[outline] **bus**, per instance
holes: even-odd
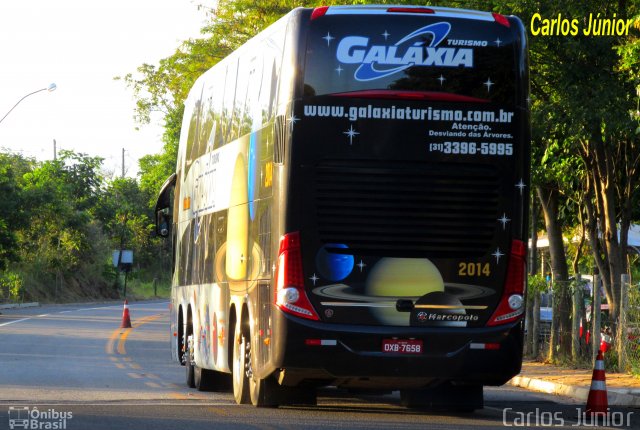
[[[236,403],[269,406],[315,403],[319,386],[348,390],[399,391],[402,405],[475,409],[483,407],[483,386],[502,385],[520,371],[522,358],[530,149],[527,42],[523,24],[517,17],[469,10],[414,6],[334,6],[294,9],[200,76],[186,100],[175,173],[164,183],[156,204],[157,233],[172,240],[173,254],[170,330],[172,358],[186,368],[186,383],[201,390],[232,390]]]

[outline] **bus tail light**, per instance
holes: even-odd
[[[504,15],[493,12],[492,15],[495,21],[496,22],[508,28],[510,28],[510,23],[506,17]]]
[[[311,16],[311,20],[314,20],[321,17],[325,15],[329,7],[330,6],[319,6],[321,7],[316,7],[313,11]]]
[[[276,286],[275,293],[275,305],[283,311],[293,315],[313,320],[320,320],[308,298],[304,289],[304,277],[303,273],[300,236],[299,232],[293,232],[284,235],[280,238],[278,258],[275,279]]]
[[[392,13],[418,13],[433,14],[436,12],[432,9],[423,7],[391,7],[387,9],[387,12]]]
[[[508,266],[506,280],[503,295],[496,310],[487,324],[487,326],[494,326],[509,323],[517,320],[524,312],[524,290],[526,271],[526,248],[524,242],[517,240],[512,240],[511,251]]]

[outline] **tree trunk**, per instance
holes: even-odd
[[[530,251],[529,274],[532,275],[536,275],[538,272],[538,253],[537,242],[538,238],[537,229],[539,210],[536,204],[536,197],[532,192],[531,199],[531,246]]]
[[[534,316],[536,300],[535,299],[540,293],[536,291],[534,292],[527,292],[527,297],[526,301],[527,305],[526,316],[526,328],[525,355],[534,354],[537,350],[536,345],[538,341],[537,330],[534,324],[536,320]],[[536,203],[536,198],[534,194],[531,195],[531,243],[529,257],[530,257],[529,270],[529,275],[536,275],[538,270],[537,257],[537,243],[538,237],[537,233],[538,213],[538,209]]]
[[[603,285],[609,306],[609,323],[615,328],[619,314],[620,298],[620,276],[626,272],[627,234],[631,216],[631,196],[633,192],[633,186],[637,181],[637,154],[617,150],[605,142],[604,137],[598,132],[594,131],[592,138],[582,142],[582,158],[587,168],[587,180],[585,184],[587,195],[585,199],[589,221],[589,236],[596,263],[601,273]],[[622,141],[618,146],[624,149],[629,145]]]
[[[558,189],[552,184],[547,184],[536,188],[543,212],[549,243],[549,250],[553,279],[553,316],[549,358],[554,361],[558,355],[567,356],[571,353],[571,324],[570,320],[571,298],[569,291],[568,269],[562,234],[562,229],[558,219],[559,199]]]

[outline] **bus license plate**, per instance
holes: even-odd
[[[410,339],[406,340],[402,339],[383,339],[382,346],[382,352],[387,353],[412,354],[423,354],[423,341],[421,340]]]

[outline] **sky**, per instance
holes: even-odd
[[[155,118],[152,124],[140,126],[133,120],[135,102],[132,92],[124,83],[112,78],[134,72],[142,63],[158,64],[159,60],[172,54],[182,41],[199,36],[199,31],[206,19],[205,12],[199,11],[195,0],[111,0],[104,2],[81,0],[18,0],[0,2],[0,119],[23,97],[54,83],[58,86],[54,92],[42,91],[23,99],[0,124],[0,148],[40,160],[53,159],[55,138],[57,148],[103,157],[106,174],[121,174],[123,147],[125,151],[125,175],[133,178],[138,172],[138,159],[143,155],[161,152],[162,121],[160,117]]]

